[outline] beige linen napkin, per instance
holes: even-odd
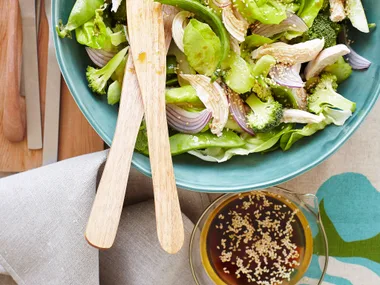
[[[94,197],[98,175],[108,152],[100,152],[75,158],[20,174],[0,179],[0,242],[0,264],[13,278],[17,283],[29,285],[62,284],[94,285],[101,284],[123,285],[176,284],[179,279],[182,285],[193,284],[189,270],[187,246],[193,223],[184,216],[186,239],[184,248],[178,255],[170,256],[163,252],[158,243],[152,202],[142,203],[127,207],[123,212],[120,228],[113,249],[100,253],[100,270],[98,251],[87,245],[83,235]],[[127,192],[127,202],[136,203],[152,197],[151,180],[133,170],[132,171]],[[207,195],[188,191],[180,191],[179,195],[183,211],[195,221],[204,209],[210,202]],[[5,278],[0,276],[0,285]]]
[[[5,178],[0,179],[0,228],[0,263],[18,284],[42,284],[99,284],[99,272],[98,251],[88,246],[83,236],[85,226],[93,200],[96,183],[96,175],[99,167],[106,158],[106,152],[102,152],[77,158]]]

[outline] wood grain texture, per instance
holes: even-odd
[[[63,81],[62,83],[60,127],[59,154],[59,160],[97,151],[103,150],[104,146],[103,142],[89,124],[76,105]],[[41,166],[42,160],[42,150],[29,150],[27,146],[26,140],[18,143],[10,143],[4,136],[2,129],[2,124],[4,96],[0,93],[0,172],[20,172]],[[39,55],[40,88],[42,120],[44,117],[45,95],[46,84],[47,62],[48,26],[44,8],[44,3],[42,0],[41,7],[41,19],[40,30],[38,39]],[[0,86],[4,86],[5,74],[3,67],[6,56],[6,43],[7,41],[6,32],[8,25],[8,1],[0,1]]]
[[[109,155],[98,188],[94,203],[90,215],[85,235],[88,242],[94,247],[102,249],[107,249],[111,247],[115,239],[123,206],[130,168],[136,140],[144,113],[140,90],[133,63],[132,56],[129,56],[124,76],[121,99],[116,129]]]
[[[27,147],[26,140],[16,143],[11,143],[5,138],[2,130],[3,122],[4,100],[4,93],[0,91],[0,164],[0,172],[18,172],[37,167],[41,164],[41,158],[40,151],[30,151]],[[7,55],[6,56],[7,31],[9,20],[9,2],[14,0],[7,1],[0,1],[0,86],[5,86],[6,74],[4,68]]]
[[[183,224],[175,181],[170,148],[165,108],[166,49],[165,44],[164,25],[161,4],[155,3],[151,0],[127,0],[127,17],[129,21],[129,33],[133,58],[144,104],[145,116],[147,127],[148,139],[154,191],[156,218],[158,238],[163,249],[169,253],[176,253],[181,249],[184,239],[184,233]]]
[[[8,0],[9,5],[8,10],[10,20],[8,23],[7,32],[7,36],[5,72],[5,84],[2,89],[4,101],[3,124],[3,132],[5,137],[11,142],[19,142],[24,139],[25,131],[25,111],[26,113],[25,103],[20,93],[22,60],[22,27],[20,10],[18,0]]]

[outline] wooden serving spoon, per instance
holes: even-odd
[[[5,84],[2,88],[6,93],[4,97],[3,126],[3,132],[5,137],[11,142],[19,142],[23,140],[25,135],[25,103],[23,99],[20,95],[20,90],[22,58],[22,28],[20,8],[18,0],[9,0],[7,13],[9,13],[9,19],[7,33],[7,39],[5,71]]]
[[[123,82],[121,98],[116,129],[103,174],[99,184],[97,192],[91,212],[86,231],[85,236],[89,244],[100,249],[107,249],[111,247],[116,236],[123,205],[133,152],[140,125],[142,120],[144,111],[137,77],[135,73],[132,56],[128,56]]]
[[[184,233],[182,217],[179,203],[171,156],[166,115],[165,94],[166,68],[166,55],[164,23],[161,4],[148,0],[127,0],[127,13],[129,36],[134,62],[143,100],[148,138],[148,143],[153,182],[158,239],[163,249],[169,253],[177,253],[181,248],[184,241]]]

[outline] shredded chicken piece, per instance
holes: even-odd
[[[304,124],[321,123],[325,118],[324,114],[316,115],[302,110],[292,109],[284,109],[283,115],[282,122],[287,123],[297,123]]]
[[[253,51],[251,55],[253,59],[258,59],[265,55],[270,55],[274,57],[279,62],[288,64],[292,65],[300,63],[308,62],[312,60],[317,57],[317,56],[323,48],[325,43],[324,39],[315,39],[309,41],[297,44],[291,45],[281,42],[270,44],[264,45],[257,49]]]
[[[305,69],[305,76],[307,80],[317,75],[327,66],[335,63],[339,58],[340,57],[350,53],[349,49],[346,45],[342,44],[338,44],[338,45],[331,47],[328,48],[322,51],[315,59],[308,63],[308,64]]]
[[[329,0],[330,4],[330,13],[331,13],[330,17],[331,21],[335,22],[339,22],[345,19],[346,18],[345,7],[345,0]]]

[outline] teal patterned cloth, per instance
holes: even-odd
[[[327,235],[329,243],[329,266],[323,284],[351,285],[370,285],[380,284],[380,194],[365,176],[357,173],[346,173],[334,176],[327,180],[319,189],[317,193],[320,203],[320,211],[322,219]],[[317,256],[314,256],[311,266],[307,276],[310,280],[310,284],[321,275],[321,271]]]

